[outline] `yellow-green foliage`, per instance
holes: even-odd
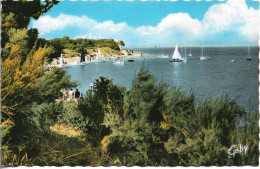
[[[255,122],[259,118],[255,117],[248,118],[250,126],[244,125],[240,125],[236,119],[247,120],[245,111],[232,100],[225,96],[219,98],[204,102],[196,106],[194,100],[194,94],[186,95],[178,89],[173,87],[169,89],[161,81],[157,84],[155,78],[148,72],[143,67],[133,82],[132,87],[127,93],[124,93],[123,106],[123,112],[119,112],[116,108],[111,109],[110,101],[106,99],[116,94],[118,90],[106,90],[111,85],[108,80],[103,79],[104,83],[99,83],[99,87],[94,87],[94,94],[90,92],[80,104],[83,115],[96,117],[104,122],[95,127],[95,131],[101,130],[105,125],[110,131],[110,133],[103,133],[103,139],[97,139],[96,145],[101,145],[102,151],[108,153],[119,162],[118,164],[125,166],[208,166],[215,165],[220,166],[227,165],[231,166],[236,165],[258,165],[258,126]],[[228,150],[232,144],[237,144],[250,145],[246,155],[242,153],[238,154],[234,158],[228,154]],[[86,132],[90,135],[95,136],[94,133]],[[101,105],[95,104],[101,101]],[[90,122],[89,127],[93,127]]]
[[[223,96],[219,98],[206,101],[196,105],[194,99],[194,94],[186,95],[178,89],[173,87],[169,89],[166,84],[159,82],[143,67],[133,81],[132,88],[127,92],[125,87],[113,84],[112,80],[102,77],[95,81],[93,91],[88,90],[85,98],[80,99],[78,103],[59,103],[54,101],[61,96],[60,89],[75,87],[75,83],[71,82],[69,77],[63,69],[54,68],[48,73],[44,72],[42,67],[46,57],[52,53],[53,48],[34,44],[37,37],[37,32],[26,29],[32,16],[37,18],[43,13],[49,10],[58,1],[46,1],[44,5],[38,1],[29,2],[25,1],[15,2],[3,0],[2,23],[4,51],[1,64],[1,114],[2,118],[1,127],[1,164],[5,166],[18,166],[22,165],[29,166],[37,165],[42,166],[109,166],[114,165],[135,166],[209,166],[214,165],[221,166],[225,165],[232,166],[259,165],[259,125],[259,112],[245,112],[244,108],[237,105],[235,101]],[[88,53],[97,52],[97,46],[101,46],[101,52],[107,55],[109,50],[116,54],[120,49],[114,40],[93,40],[81,39],[73,40],[65,37],[51,41],[60,48],[55,53],[59,53],[63,46],[69,55],[79,54],[81,47],[85,45]],[[57,123],[72,127],[76,133],[76,137],[69,137],[65,134],[49,130]],[[227,155],[227,150],[234,144],[241,144],[249,146],[247,153],[238,153],[234,156]],[[242,120],[241,125],[237,119]],[[119,42],[121,46],[124,42]]]

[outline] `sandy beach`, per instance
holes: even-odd
[[[121,50],[122,55],[115,54],[111,53],[112,54],[102,54],[102,59],[100,59],[104,61],[107,60],[112,60],[117,59],[130,58],[145,57],[149,55],[147,54],[136,51],[132,51],[123,49],[124,50]],[[65,54],[65,58],[63,55],[63,66],[67,66],[72,65],[82,64],[80,61],[80,56],[73,57],[67,58]],[[45,65],[45,68],[48,70],[52,68],[53,67],[59,67],[60,65],[60,58],[56,58],[50,63]],[[96,60],[97,53],[95,52],[96,53],[91,53],[86,55],[85,58],[85,63],[93,61],[97,61]]]

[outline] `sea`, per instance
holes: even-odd
[[[155,76],[158,82],[162,80],[170,86],[168,87],[174,86],[178,88],[186,94],[190,93],[193,91],[195,95],[195,100],[197,104],[204,101],[224,95],[236,100],[236,102],[250,112],[259,110],[259,95],[258,91],[259,83],[258,77],[259,73],[259,60],[258,56],[259,52],[259,47],[250,47],[249,52],[251,57],[251,61],[247,61],[248,53],[248,47],[203,47],[204,55],[210,57],[210,59],[202,61],[198,58],[201,54],[201,47],[196,47],[186,48],[187,58],[187,62],[183,63],[169,62],[175,48],[143,48],[133,49],[133,50],[144,53],[148,56],[144,57],[134,58],[134,62],[128,62],[128,58],[124,58],[125,61],[123,65],[117,65],[113,64],[113,60],[108,60],[105,62],[89,62],[84,65],[77,65],[66,67],[65,69],[71,77],[72,80],[78,82],[79,86],[77,87],[82,94],[84,95],[92,83],[101,76],[112,79],[115,84],[125,86],[127,90],[130,90],[133,81],[143,64],[149,72]],[[183,57],[185,54],[185,47],[179,47],[179,51]],[[163,58],[159,56],[163,55],[169,55],[169,58]],[[187,56],[191,50],[192,56]]]

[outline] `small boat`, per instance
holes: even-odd
[[[200,60],[208,60],[210,58],[208,56],[204,56],[203,53],[203,48],[202,46],[201,53]]]
[[[178,45],[176,44],[174,52],[170,61],[171,62],[187,62],[186,58],[181,57],[181,56],[178,50]]]
[[[134,62],[134,59],[128,59],[128,62]]]
[[[169,56],[168,55],[164,55],[163,52],[163,47],[162,49],[162,53],[161,51],[162,54],[158,57],[163,58],[168,58]]]
[[[231,62],[235,62],[235,60],[233,59],[231,60],[229,61]]]
[[[191,46],[190,49],[190,51],[188,55],[188,56],[192,56],[191,50]]]
[[[163,55],[163,54],[158,57],[163,58],[168,58],[170,56],[166,55]]]
[[[200,56],[200,60],[208,60],[210,58],[207,56]]]
[[[124,63],[124,61],[122,60],[116,60],[112,62],[114,63],[112,64],[123,65]]]
[[[249,46],[248,47],[248,55],[247,60],[250,61],[251,61],[250,53]]]

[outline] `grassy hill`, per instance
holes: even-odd
[[[100,47],[102,53],[105,54],[109,55],[109,51],[110,51],[115,54],[122,55],[122,54],[120,51],[119,44],[123,43],[121,42],[123,41],[116,42],[115,40],[111,39],[102,39],[98,40],[86,39],[71,39],[68,37],[62,37],[64,38],[60,38],[49,40],[47,42],[56,49],[56,47],[60,51],[66,54],[67,54],[66,57],[70,57],[79,56],[81,53],[82,48],[84,48],[84,49],[87,54],[91,54],[97,52],[97,47]]]
[[[68,48],[64,49],[63,48],[63,52],[67,55],[64,56],[68,57],[72,57],[79,56],[81,55],[81,51],[77,51],[72,49],[66,49]],[[100,49],[101,53],[108,55],[110,54],[109,51],[110,51],[115,54],[120,55],[124,54],[120,51],[113,49],[109,47],[101,47]],[[96,53],[97,52],[97,48],[84,48],[85,52],[88,54]]]

